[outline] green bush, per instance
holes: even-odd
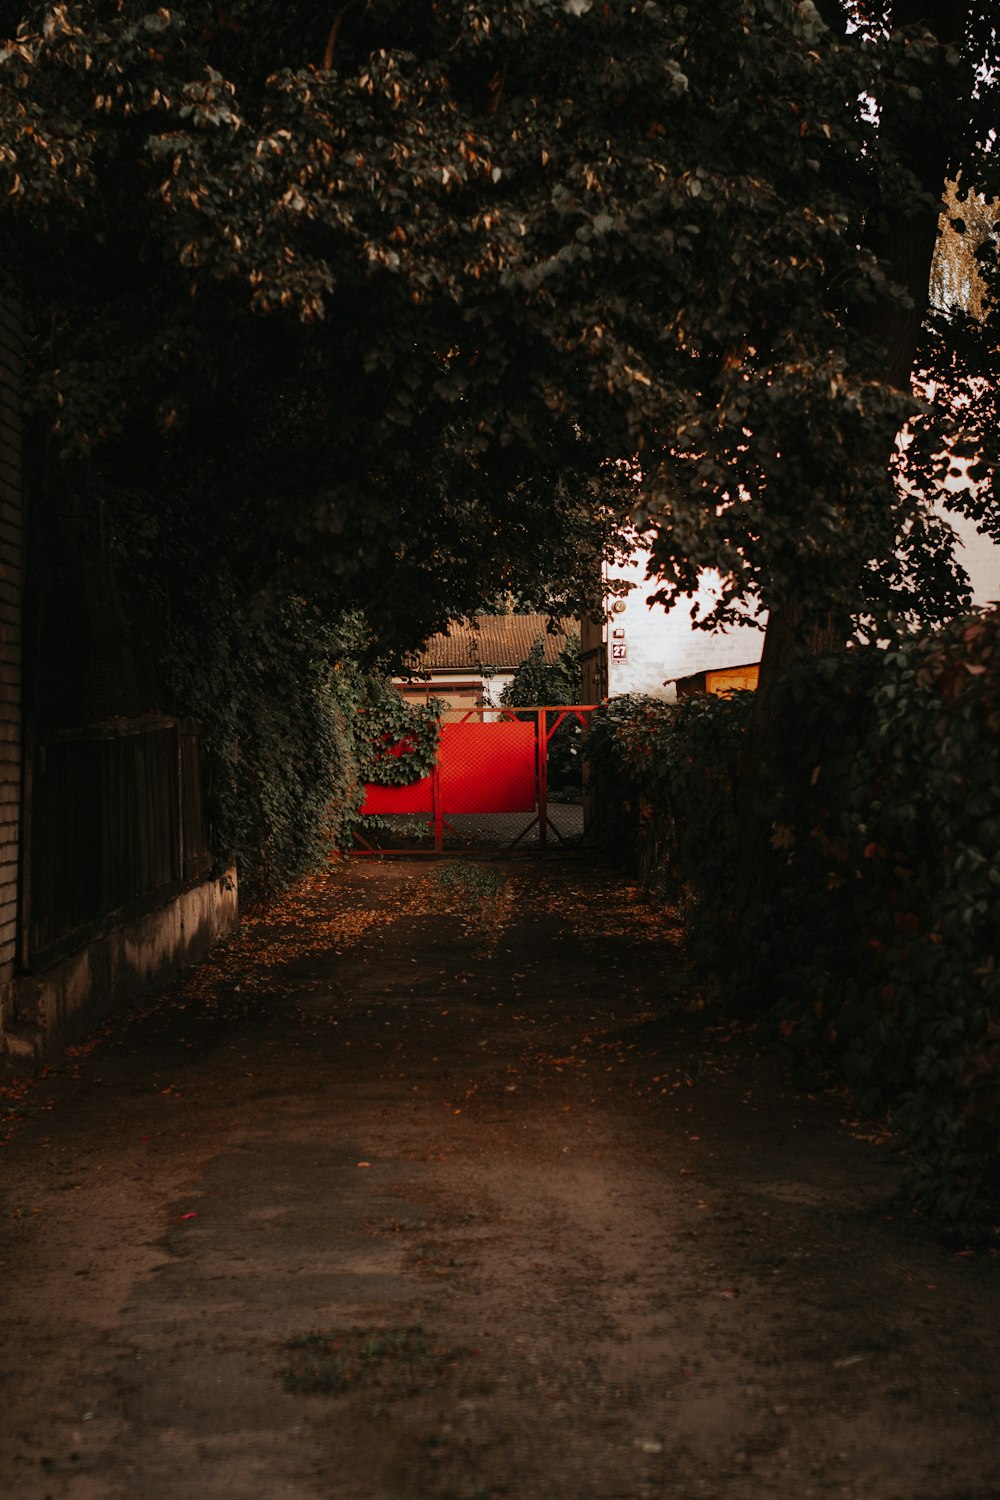
[[[545,663],[543,638],[539,636],[499,698],[502,706],[529,708],[576,704],[581,703],[582,681],[579,635],[569,635],[554,662]],[[569,794],[568,801],[577,798],[582,789],[582,750],[583,726],[577,716],[567,716],[553,732],[548,744],[548,790],[556,796]]]
[[[434,698],[427,704],[408,703],[386,677],[355,669],[349,676],[345,698],[354,726],[353,742],[359,781],[384,786],[408,786],[429,774],[435,764],[440,737],[442,701]]]
[[[111,486],[107,493],[109,528],[118,585],[136,649],[150,665],[159,707],[197,722],[203,762],[209,842],[218,870],[235,860],[243,893],[253,899],[277,891],[322,863],[333,849],[350,846],[367,781],[417,779],[434,757],[438,731],[435,708],[411,710],[373,662],[372,628],[357,614],[338,612],[332,599],[311,599],[291,584],[297,568],[285,569],[283,585],[260,586],[252,535],[233,536],[230,521],[205,506],[198,475],[192,475],[190,490],[171,495],[170,509],[145,491]],[[393,757],[386,749],[405,740],[412,753]]]
[[[850,1084],[858,1108],[890,1117],[905,1145],[912,1198],[966,1235],[994,1234],[1000,1221],[1000,822],[1000,610],[992,609],[922,637],[904,637],[886,649],[865,646],[802,665],[778,686],[777,715],[790,731],[781,736],[764,777],[764,807],[774,855],[769,879],[757,893],[751,963],[766,979],[780,1031],[813,1067],[833,1069]],[[643,699],[614,700],[596,718],[590,742],[595,776],[614,838],[634,850],[648,884],[679,901],[689,920],[695,961],[710,968],[728,951],[731,972],[746,977],[727,938],[732,922],[739,762],[748,722],[749,694],[726,700],[698,698],[674,706]]]
[[[733,891],[736,831],[734,788],[750,715],[753,694],[741,692],[724,697],[700,695],[671,703],[634,694],[612,699],[595,711],[588,739],[588,755],[604,838],[610,844],[631,853],[645,886],[681,907],[695,954],[708,966],[727,942]]]
[[[399,784],[422,776],[436,749],[438,729],[434,708],[410,708],[383,675],[360,666],[361,646],[358,623],[348,617],[333,626],[303,599],[287,598],[256,619],[234,594],[225,612],[190,614],[175,627],[169,669],[175,700],[198,722],[206,774],[206,808],[211,846],[218,865],[236,861],[242,890],[250,899],[271,894],[321,865],[333,850],[350,846],[368,780]],[[414,753],[393,758],[386,746],[408,740]]]
[[[780,969],[786,1024],[809,1053],[835,1059],[863,1109],[889,1111],[908,1144],[913,1195],[967,1233],[1000,1222],[1000,980],[996,962],[1000,925],[1000,611],[993,609],[926,636],[902,640],[889,650],[866,649],[825,665],[823,680],[810,683],[802,673],[785,683],[786,710],[794,709],[805,749],[776,766],[774,805],[784,856],[780,938],[795,960]]]

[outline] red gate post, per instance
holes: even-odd
[[[548,744],[547,721],[547,709],[541,707],[537,712],[537,762],[539,841],[541,848],[546,847],[548,826],[547,807],[547,752]]]
[[[444,823],[441,782],[440,756],[437,756],[432,771],[432,814],[435,844],[435,852],[440,853],[443,849],[443,829]]]

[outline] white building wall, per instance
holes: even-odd
[[[974,603],[979,606],[1000,602],[1000,547],[977,531],[973,522],[961,516],[949,515],[948,520],[960,538],[960,545],[957,549],[958,559],[969,576],[973,591]]]
[[[679,603],[669,610],[646,602],[656,583],[646,578],[647,554],[639,552],[630,564],[609,569],[609,576],[635,584],[624,599],[625,608],[607,624],[608,696],[639,693],[672,701],[676,696],[675,680],[706,671],[727,669],[760,662],[764,633],[753,625],[733,627],[724,633],[711,634],[694,626],[692,620],[699,612],[699,598]],[[977,532],[974,524],[963,517],[947,517],[961,540],[957,555],[970,577],[976,606],[1000,601],[1000,547]],[[624,658],[615,652],[624,649]]]
[[[697,628],[692,622],[699,612],[699,598],[680,602],[668,611],[661,606],[646,603],[656,584],[646,578],[647,554],[638,552],[629,565],[613,567],[608,576],[635,584],[624,599],[624,610],[613,615],[607,626],[609,696],[639,693],[672,701],[676,696],[676,680],[706,670],[719,670],[759,662],[764,633],[752,625],[732,628],[725,633],[713,634]],[[708,599],[707,585],[702,603]]]

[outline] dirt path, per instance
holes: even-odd
[[[24,1096],[4,1152],[0,1247],[6,1372],[0,1426],[0,1496],[20,1500],[635,1500],[646,1497],[986,1500],[1000,1495],[997,1434],[1000,1261],[943,1250],[889,1201],[898,1176],[891,1150],[845,1120],[839,1099],[794,1092],[775,1053],[691,1002],[671,929],[597,868],[520,862],[441,884],[442,865],[352,864],[302,888],[270,928],[257,923],[156,1010],[112,1027]]]

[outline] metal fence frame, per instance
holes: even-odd
[[[537,827],[539,844],[542,849],[548,848],[549,833],[553,834],[560,845],[567,846],[567,841],[549,814],[549,749],[554,735],[567,718],[574,716],[586,730],[596,705],[549,705],[533,707],[486,707],[466,710],[450,723],[478,722],[485,726],[495,722],[523,721],[528,715],[535,716],[535,812],[531,820],[505,848],[514,849]],[[447,741],[442,739],[435,764],[428,776],[412,784],[415,802],[426,802],[429,782],[430,806],[427,825],[434,830],[434,848],[425,850],[376,848],[357,831],[354,836],[360,846],[348,852],[363,856],[445,853],[444,838],[449,812],[443,790],[442,756],[447,753]],[[380,789],[374,784],[369,784],[365,793],[369,794]],[[422,814],[424,807],[414,807],[412,811]]]
[[[38,734],[26,759],[20,927],[20,962],[23,970],[41,967],[82,945],[112,920],[125,919],[155,908],[209,872],[212,863],[204,824],[197,728],[190,722],[162,716]]]

